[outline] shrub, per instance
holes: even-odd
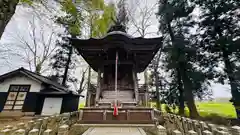
[[[168,113],[172,113],[171,108],[167,105],[165,105],[165,111]]]

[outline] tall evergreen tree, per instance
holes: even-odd
[[[239,62],[240,46],[239,47],[240,32],[240,28],[239,24],[240,16],[239,10],[240,4],[240,0],[205,0],[203,1],[199,0],[195,0],[196,4],[198,4],[200,8],[201,12],[199,27],[199,31],[200,35],[199,39],[201,43],[200,46],[206,59],[202,59],[201,63],[205,66],[208,71],[212,74],[213,78],[217,79],[224,84],[224,80],[227,79],[231,88],[232,101],[235,107],[240,106],[240,82],[238,73],[240,68],[237,65]],[[224,66],[223,72],[216,70],[221,64],[222,62]],[[240,117],[240,113],[238,113],[238,117]]]
[[[59,77],[62,82],[61,83],[62,85],[67,86],[67,81],[74,83],[78,80],[71,75],[70,76],[69,70],[71,69],[75,69],[76,67],[75,63],[77,59],[73,60],[74,51],[73,48],[69,42],[67,36],[75,37],[81,34],[81,30],[82,14],[78,13],[78,11],[76,5],[71,1],[67,0],[62,2],[61,3],[62,9],[66,14],[65,16],[57,17],[57,22],[61,24],[65,27],[65,34],[63,35],[59,35],[63,38],[62,39],[58,41],[57,45],[59,46],[55,54],[52,58],[51,66],[56,72],[56,77]]]
[[[194,48],[195,42],[191,38],[189,31],[190,28],[192,28],[194,23],[191,20],[191,14],[195,6],[189,4],[188,1],[182,0],[160,0],[160,5],[158,14],[160,17],[160,29],[165,38],[165,44],[164,51],[166,55],[165,60],[165,66],[168,71],[172,72],[172,75],[174,78],[175,83],[170,83],[176,85],[180,92],[179,95],[180,99],[179,106],[181,106],[181,114],[183,110],[183,101],[185,101],[190,111],[190,117],[198,117],[199,115],[196,108],[194,98],[194,94],[200,92],[196,90],[203,90],[204,83],[206,79],[203,74],[199,68],[196,63],[197,57],[197,51],[195,47]]]

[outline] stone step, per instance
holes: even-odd
[[[82,120],[77,122],[79,123],[77,124],[155,124],[155,122],[151,120],[147,121],[136,120],[132,121],[134,120],[112,120],[98,121],[97,120],[95,121]]]
[[[142,128],[136,127],[91,127],[82,134],[84,135],[146,135],[146,133]]]
[[[154,124],[79,124],[80,126],[95,127],[153,127],[156,125]]]

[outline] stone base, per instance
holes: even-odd
[[[79,119],[79,123],[84,124],[153,124],[155,123],[153,114],[154,115],[153,111],[155,111],[151,108],[141,108],[136,107],[132,108],[119,108],[118,110],[118,114],[117,116],[113,116],[113,108],[83,108],[80,112]]]
[[[24,113],[20,111],[2,111],[0,114],[0,118],[19,118],[24,116]]]
[[[0,119],[16,119],[16,120],[20,119],[24,119],[24,118],[28,119],[28,116],[30,120],[31,119],[34,117],[35,113],[33,112],[28,112],[14,111],[3,111],[1,112],[0,113]]]

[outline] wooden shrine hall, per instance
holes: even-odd
[[[87,102],[87,106],[83,110],[82,118],[85,122],[93,120],[92,123],[97,121],[99,122],[103,120],[110,121],[117,118],[110,116],[114,106],[117,106],[119,111],[119,115],[117,119],[126,120],[130,120],[129,113],[127,117],[127,113],[130,110],[135,110],[135,112],[144,112],[143,110],[150,112],[151,108],[147,108],[148,98],[149,100],[147,88],[142,85],[140,86],[138,83],[137,73],[141,73],[145,70],[160,48],[162,44],[162,38],[153,38],[149,39],[140,37],[135,38],[127,34],[125,30],[124,26],[116,24],[117,25],[112,26],[108,32],[107,35],[102,38],[94,38],[86,39],[70,38],[71,44],[77,49],[79,53],[91,67],[95,71],[98,73],[97,84],[95,87],[92,85],[91,89],[88,90]],[[146,120],[152,121],[152,119],[149,112],[149,118],[146,118]],[[141,117],[141,115],[136,116],[130,116],[137,120],[137,117]],[[98,114],[95,112],[102,112],[102,113]]]

